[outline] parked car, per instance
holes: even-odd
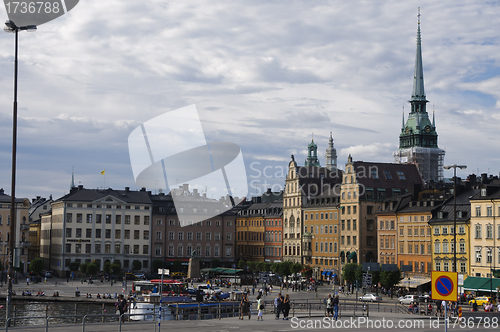
[[[421,294],[418,298],[419,302],[422,303],[426,303],[431,302],[431,298],[430,295],[426,294],[422,295]]]
[[[44,273],[44,277],[48,278],[52,278],[52,273],[48,271]]]
[[[191,287],[190,287],[186,290],[188,290],[188,294],[191,295],[196,295],[196,289]]]
[[[496,302],[494,298],[488,297],[478,297],[469,301],[469,305],[471,305],[474,301],[476,302],[478,306],[484,306],[490,302],[492,301],[493,304],[496,304]]]
[[[381,297],[374,294],[369,293],[359,297],[359,301],[370,302],[379,302],[383,299]]]
[[[407,295],[402,298],[400,298],[399,302],[402,304],[408,305],[410,304],[419,302],[418,296],[416,295]]]

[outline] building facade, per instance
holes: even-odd
[[[140,262],[141,270],[148,271],[151,267],[151,249],[150,245],[151,221],[152,215],[150,193],[143,189],[139,191],[131,191],[127,186],[124,190],[102,189],[86,189],[81,186],[71,188],[70,193],[52,202],[51,211],[41,215],[41,237],[40,241],[41,257],[45,260],[47,268],[64,277],[69,273],[69,266],[72,261],[90,263],[94,261],[102,272],[104,262],[119,262],[124,270],[131,270],[132,262],[136,260]]]

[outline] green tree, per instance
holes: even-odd
[[[82,273],[82,274],[86,274],[87,273],[87,269],[89,264],[87,263],[81,263],[79,268]]]
[[[121,263],[119,261],[115,261],[115,262],[111,264],[111,270],[113,274],[118,275],[120,274],[121,270]]]
[[[41,274],[44,269],[45,263],[44,265],[44,260],[41,258],[37,257],[32,260],[29,265],[29,268],[32,273],[36,275]]]
[[[378,271],[374,272],[370,272],[370,273],[372,276],[372,285],[373,285],[377,286],[380,281],[380,272]]]
[[[396,284],[400,282],[403,277],[400,269],[398,267],[397,271],[387,272],[389,271],[382,271],[380,274],[380,282],[385,288],[392,289]],[[391,294],[393,293],[391,290]]]
[[[138,260],[133,260],[132,265],[132,269],[133,271],[137,271],[141,269],[142,267],[142,265],[140,261]]]
[[[159,259],[155,259],[154,261],[153,259],[152,266],[152,272],[153,270],[155,274],[157,270],[161,268],[163,268],[163,261]]]
[[[103,265],[103,271],[105,274],[109,274],[111,271],[111,264],[108,260],[108,262],[105,262]]]
[[[303,265],[299,263],[293,263],[295,264],[291,265],[291,271],[294,275],[294,279],[296,279],[296,274],[301,272],[303,269]]]
[[[77,261],[72,261],[69,265],[69,267],[70,271],[75,272],[79,270],[80,263],[76,262]]]
[[[238,263],[238,268],[240,269],[244,269],[246,265],[246,262],[244,260],[240,260]]]
[[[89,275],[92,276],[98,273],[99,269],[99,268],[96,263],[91,263],[87,265],[87,269],[86,270]]]
[[[342,273],[343,279],[347,281],[349,283],[354,285],[356,284],[356,280],[358,280],[360,286],[362,281],[362,276],[363,274],[361,265],[359,265],[355,263],[349,263],[344,266]]]

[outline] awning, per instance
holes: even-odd
[[[337,277],[337,274],[333,274],[332,277],[333,278]]]
[[[345,257],[345,255],[344,251],[341,251],[340,253],[340,257]]]
[[[333,272],[332,271],[328,271],[327,273],[327,277],[328,276],[332,275]]]
[[[349,259],[356,260],[357,256],[356,252],[351,252],[349,256]]]
[[[329,271],[324,271],[323,270],[322,275],[327,275],[325,274]]]
[[[417,287],[427,283],[431,282],[431,279],[423,277],[415,276],[413,277],[408,278],[404,278],[395,286],[400,287],[402,287],[417,288]]]
[[[496,278],[474,277],[468,277],[468,278],[464,280],[464,290],[475,291],[481,291],[488,292],[492,291],[496,292],[496,288],[500,286],[500,279]]]

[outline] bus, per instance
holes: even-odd
[[[139,295],[152,293],[156,293],[160,292],[161,283],[161,279],[154,279],[150,280],[137,280],[133,282],[132,287],[132,293],[135,295]],[[170,279],[163,279],[163,296],[187,296],[188,294],[187,283],[178,280]]]

